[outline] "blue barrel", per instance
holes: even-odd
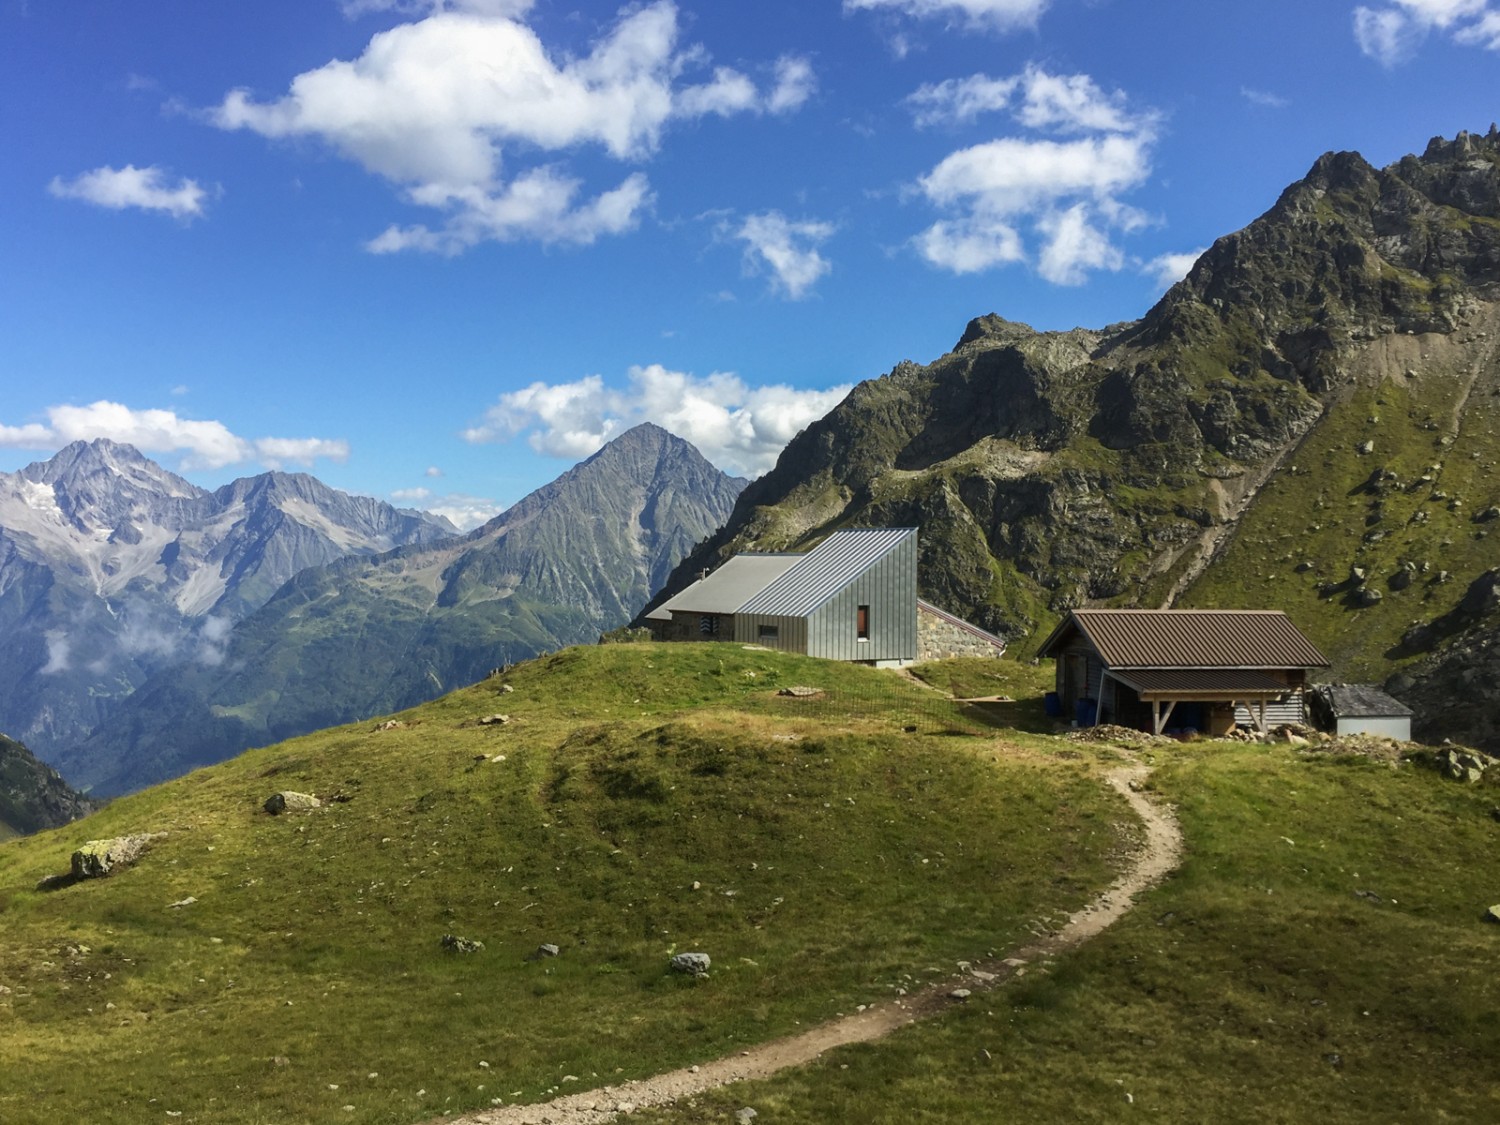
[[[1054,691],[1045,693],[1044,698],[1044,712],[1048,717],[1059,718],[1062,716],[1062,706],[1058,693]]]
[[[1078,700],[1075,706],[1075,717],[1077,724],[1081,727],[1091,726],[1095,724],[1097,709],[1097,703],[1094,699],[1084,698]]]

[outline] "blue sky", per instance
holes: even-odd
[[[335,487],[445,512],[467,526],[513,502],[631,424],[648,418],[686,436],[729,472],[762,473],[788,438],[860,380],[946,352],[972,316],[993,312],[1049,330],[1138,318],[1204,246],[1256,217],[1325,150],[1355,149],[1379,165],[1500,116],[1500,0],[1261,0],[1256,4],[1194,0],[656,0],[628,5],[560,0],[0,0],[0,469],[13,470],[83,436],[123,439],[205,487],[270,467],[310,470]]]

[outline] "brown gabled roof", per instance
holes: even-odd
[[[1203,610],[1078,609],[1073,611],[1038,650],[1039,656],[1054,656],[1075,629],[1083,634],[1109,669],[1279,669],[1328,667],[1328,661],[1279,610]]]

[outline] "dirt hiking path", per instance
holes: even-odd
[[[763,1078],[817,1059],[823,1052],[842,1045],[879,1039],[906,1025],[941,1014],[959,1001],[950,994],[961,987],[977,994],[1011,980],[1031,962],[1071,950],[1106,929],[1130,910],[1137,896],[1160,881],[1180,863],[1183,847],[1181,832],[1171,808],[1148,799],[1140,787],[1150,767],[1135,763],[1109,771],[1105,780],[1127,800],[1145,827],[1145,842],[1113,884],[1056,930],[998,960],[974,962],[967,974],[920,990],[907,996],[720,1059],[642,1079],[559,1097],[550,1102],[499,1107],[458,1118],[437,1119],[451,1125],[599,1125],[640,1108],[664,1105],[738,1081]]]

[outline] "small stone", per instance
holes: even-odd
[[[971,990],[963,988],[959,988],[953,990],[948,993],[948,997],[956,1001],[966,1001],[972,994]]]
[[[1373,453],[1375,448],[1375,444],[1372,439],[1359,443],[1356,447],[1356,452],[1362,455],[1367,455]]]
[[[477,720],[479,725],[501,725],[508,724],[510,720],[509,715],[496,713],[481,718]]]
[[[779,690],[777,695],[787,697],[804,698],[821,694],[822,689],[804,685],[794,685]]]
[[[472,954],[484,949],[483,942],[452,934],[445,934],[441,939],[441,945],[446,950],[462,954]]]
[[[190,906],[198,901],[194,896],[189,896],[181,900],[168,904],[168,909],[175,909]]]
[[[1486,920],[1493,923],[1500,923],[1500,904],[1496,904],[1491,906],[1486,913]]]
[[[541,943],[532,953],[527,956],[526,960],[531,961],[535,961],[558,956],[560,952],[560,946],[550,943]]]
[[[735,1112],[735,1119],[738,1125],[747,1125],[759,1115],[753,1107],[743,1107]]]

